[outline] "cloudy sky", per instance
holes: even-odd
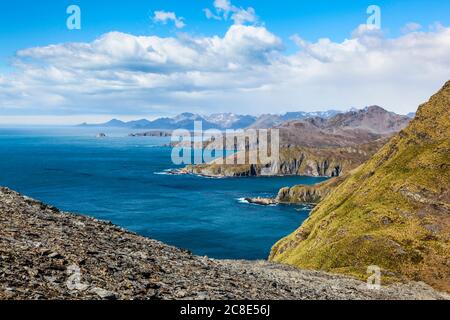
[[[126,1],[86,0],[82,1],[48,0],[39,1],[17,0],[0,3],[0,123],[76,123],[86,121],[103,121],[115,116],[123,119],[164,117],[187,111],[207,114],[225,112],[253,114],[342,109],[376,104],[399,113],[412,112],[447,80],[450,74],[450,1],[407,1],[257,0],[206,0],[186,1],[178,0]],[[66,8],[74,4],[81,8],[81,30],[68,30]],[[381,10],[381,30],[367,23],[367,7],[375,3]]]

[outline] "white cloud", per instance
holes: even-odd
[[[257,18],[255,10],[251,7],[247,8],[249,9],[240,9],[233,13],[231,18],[236,24],[255,23],[257,20]]]
[[[233,24],[223,36],[195,37],[184,34],[177,37],[138,36],[117,32],[108,33],[89,43],[69,43],[24,49],[15,54],[14,73],[0,74],[0,116],[12,116],[22,114],[56,115],[115,114],[150,116],[185,111],[210,113],[226,111],[240,113],[274,113],[298,110],[311,110],[378,104],[392,110],[405,113],[413,110],[441,86],[448,78],[450,67],[450,28],[441,26],[427,31],[412,31],[397,38],[387,38],[380,32],[361,26],[346,40],[338,42],[325,38],[310,43],[297,35],[291,38],[300,48],[295,54],[284,54],[282,41],[265,27]]]
[[[174,25],[178,28],[184,28],[185,26],[184,19],[182,18],[178,18],[174,12],[159,11],[155,11],[154,14],[153,21],[155,22],[159,22],[165,24],[167,24],[169,20],[170,21],[174,22]]]
[[[255,8],[250,7],[246,9],[237,7],[232,4],[230,0],[215,0],[213,4],[216,12],[214,13],[209,9],[207,8],[203,10],[205,14],[208,19],[222,20],[227,20],[230,18],[236,24],[247,24],[245,23],[253,24],[257,22],[258,18],[254,9]]]
[[[228,69],[229,63],[238,63],[242,69],[266,63],[272,53],[282,49],[281,40],[263,27],[232,25],[223,38],[217,36],[209,37],[189,37],[185,35],[181,38],[163,38],[155,36],[138,36],[117,32],[107,33],[91,43],[72,43],[33,48],[22,50],[17,53],[18,67],[36,67],[43,64],[54,67],[61,71],[69,70],[78,72],[86,70],[112,72],[138,72],[152,74],[164,74],[185,71],[208,71]]]
[[[203,8],[203,13],[204,11],[205,15],[207,18],[208,19],[222,20],[222,17],[213,13],[209,8],[205,8],[204,10]]]
[[[423,28],[422,27],[420,24],[413,22],[409,22],[411,23],[407,23],[402,29],[402,32],[405,33],[413,32],[418,31]]]
[[[227,13],[231,12],[233,10],[234,6],[232,5],[230,0],[215,0],[214,2],[214,6],[216,9],[224,12]]]

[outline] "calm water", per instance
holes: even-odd
[[[96,139],[93,129],[63,128],[32,128],[16,129],[0,128],[0,185],[6,186],[53,205],[63,210],[84,214],[107,220],[138,233],[173,245],[191,250],[196,254],[219,258],[261,259],[267,257],[271,247],[277,240],[295,230],[308,215],[308,210],[293,206],[262,207],[239,202],[239,198],[250,196],[274,196],[280,187],[302,183],[311,185],[324,179],[303,177],[210,179],[191,176],[172,176],[160,174],[165,170],[174,167],[170,161],[171,149],[163,146],[168,142],[168,138],[132,138],[126,136],[128,132],[106,130],[108,138]]]

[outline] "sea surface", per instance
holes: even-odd
[[[242,201],[243,197],[264,196],[275,196],[280,187],[298,184],[314,184],[325,178],[298,177],[271,177],[214,179],[182,175],[166,175],[165,170],[178,167],[171,162],[171,148],[166,146],[170,138],[142,137],[127,137],[129,131],[70,127],[51,128],[35,127],[0,128],[0,184],[64,210],[107,220],[135,232],[191,251],[196,254],[217,258],[244,259],[265,259],[276,241],[294,231],[308,216],[309,209],[299,206],[282,205],[266,207],[248,204]],[[95,138],[99,131],[107,133],[107,138]]]

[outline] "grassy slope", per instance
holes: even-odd
[[[377,265],[383,268],[384,281],[412,279],[424,281],[437,288],[450,291],[450,206],[449,202],[450,168],[450,80],[440,92],[432,97],[429,102],[421,106],[414,121],[404,130],[397,135],[370,160],[355,170],[349,178],[329,194],[311,214],[310,218],[294,233],[281,240],[272,248],[270,260],[290,264],[303,268],[319,269],[348,274],[363,278],[367,277],[366,272],[368,265]]]

